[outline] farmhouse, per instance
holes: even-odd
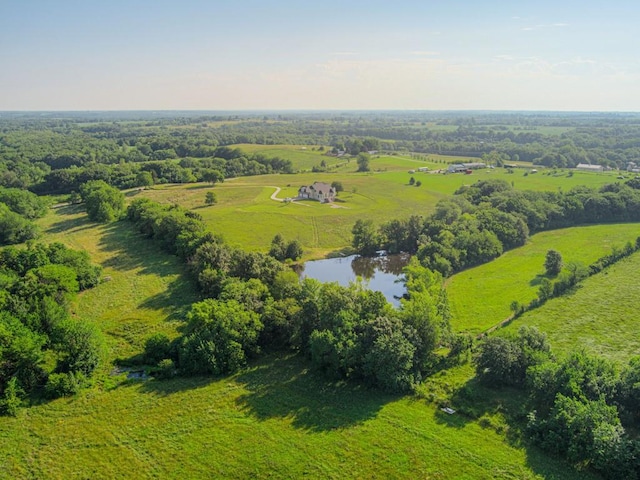
[[[579,163],[576,167],[577,170],[584,171],[598,172],[602,172],[604,171],[604,167],[600,165],[595,165]]]
[[[640,173],[640,167],[635,163],[637,162],[628,162],[627,169],[627,171],[634,173]]]
[[[298,192],[298,199],[311,199],[323,202],[332,202],[335,200],[336,192],[335,188],[328,184],[321,182],[315,182],[310,186],[301,186]]]

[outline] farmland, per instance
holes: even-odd
[[[267,175],[230,179],[213,187],[218,201],[216,206],[204,208],[205,193],[210,188],[206,184],[192,185],[159,185],[136,195],[164,203],[177,203],[198,212],[216,233],[221,233],[227,242],[247,249],[266,251],[273,236],[279,232],[286,238],[300,240],[305,250],[307,258],[320,258],[350,244],[352,226],[357,219],[370,219],[378,224],[393,219],[432,213],[436,203],[461,187],[482,179],[499,178],[511,183],[516,189],[546,191],[568,190],[579,185],[599,186],[616,180],[613,174],[578,173],[568,176],[507,174],[503,169],[482,170],[470,175],[449,175],[417,172],[409,175],[407,168],[416,169],[416,159],[388,156],[372,159],[372,169],[384,164],[383,171],[372,173],[356,173],[354,164],[329,173],[304,173],[292,175]],[[344,188],[333,207],[309,201],[286,204],[268,200],[277,187],[281,188],[278,198],[295,197],[300,186],[311,184],[315,181],[341,182]],[[411,177],[421,181],[420,187],[408,185]],[[435,163],[432,168],[443,168],[447,165]],[[246,229],[245,225],[252,225],[252,230]]]
[[[518,192],[568,192],[575,188],[619,183],[593,195],[612,199],[634,175],[623,170],[625,158],[635,158],[626,143],[609,159],[605,126],[576,133],[576,125],[591,125],[591,116],[553,123],[544,119],[504,126],[497,120],[477,125],[435,120],[410,113],[396,121],[384,117],[307,118],[298,124],[282,119],[229,117],[147,121],[99,122],[55,123],[29,131],[19,121],[6,130],[0,152],[10,159],[1,179],[20,182],[50,197],[57,206],[35,221],[43,235],[36,241],[57,242],[88,252],[92,261],[103,267],[101,284],[80,293],[68,304],[72,318],[99,327],[109,350],[98,369],[81,392],[51,401],[38,389],[13,416],[0,416],[0,478],[300,478],[460,478],[595,479],[586,462],[571,464],[536,447],[524,428],[530,411],[528,392],[509,386],[496,389],[482,384],[471,360],[482,346],[478,341],[458,357],[453,356],[454,339],[473,338],[510,316],[510,302],[529,303],[536,295],[544,277],[544,256],[550,248],[560,252],[565,262],[590,263],[640,236],[638,223],[593,224],[540,232],[492,261],[467,269],[459,263],[446,281],[453,333],[471,333],[434,344],[429,361],[416,367],[417,379],[404,393],[388,393],[365,377],[341,375],[360,366],[322,373],[316,357],[292,341],[280,350],[262,346],[246,365],[228,376],[183,376],[179,349],[193,327],[186,312],[211,292],[204,293],[192,257],[167,254],[159,234],[155,240],[141,235],[128,220],[99,225],[89,220],[75,190],[83,181],[102,180],[125,191],[126,203],[144,198],[177,208],[155,210],[179,214],[222,238],[225,248],[266,253],[275,234],[301,242],[305,260],[352,253],[352,229],[357,220],[371,220],[374,226],[415,215],[427,220],[439,201],[480,180],[502,180]],[[636,306],[640,253],[635,253],[535,310],[531,310],[494,334],[508,336],[523,325],[536,326],[546,334],[559,359],[581,347],[623,363],[638,353]],[[166,335],[175,368],[168,379],[153,379],[159,365],[146,357],[145,341],[155,334]],[[339,182],[344,188],[333,205],[309,201],[274,201],[295,197],[300,185]],[[435,173],[453,163],[478,160],[484,153],[519,166],[515,168],[487,168],[467,174]],[[407,320],[400,314],[389,323],[380,315],[361,323],[342,312],[331,319],[356,333],[338,346],[348,345],[363,328],[391,328]],[[450,219],[462,227],[448,232],[475,235],[481,220],[500,218],[474,216],[490,203],[468,204]],[[566,168],[581,160],[580,148],[618,171],[586,173]],[[393,340],[412,350],[419,323],[408,324]],[[372,149],[369,172],[358,172],[357,154]],[[284,144],[265,146],[272,128]],[[344,131],[378,132],[382,139],[367,136],[340,133]],[[349,297],[335,287],[336,305]],[[216,240],[201,233],[213,252]],[[215,193],[215,203],[205,204],[206,193]],[[632,132],[635,119],[620,118]],[[326,155],[333,148],[353,154]],[[33,158],[29,171],[20,158]],[[224,279],[240,290],[246,284]],[[450,415],[441,410],[446,406],[457,411]],[[364,149],[363,140],[378,145]]]
[[[414,478],[417,471],[424,476],[487,478],[498,476],[522,478],[587,478],[584,473],[571,473],[563,463],[551,460],[536,448],[511,445],[502,429],[495,431],[491,425],[504,423],[501,413],[491,415],[490,427],[472,417],[445,415],[436,405],[419,398],[394,396],[318,377],[299,356],[270,356],[231,378],[196,378],[161,381],[126,380],[124,374],[113,375],[106,369],[94,387],[74,398],[46,402],[19,413],[19,418],[0,418],[4,444],[0,458],[3,478],[46,476],[50,478],[127,476],[172,478],[203,475],[213,472],[222,476],[295,476],[326,477]],[[102,226],[89,222],[78,207],[61,207],[42,220],[49,241],[59,241],[88,250],[112,280],[82,294],[72,308],[76,315],[99,324],[108,337],[111,348],[110,361],[129,357],[141,350],[144,337],[161,330],[175,336],[181,325],[181,308],[196,299],[180,264],[132,232],[125,222]],[[453,386],[468,379],[471,372],[463,368],[458,375],[441,377],[434,382]]]
[[[561,253],[565,262],[580,262],[586,265],[609,253],[613,247],[621,248],[629,241],[634,241],[640,234],[640,227],[636,224],[613,224],[570,228],[540,233],[532,237],[527,245],[507,252],[492,262],[458,273],[449,279],[447,289],[451,305],[454,329],[461,331],[467,331],[477,334],[504,320],[511,314],[510,305],[513,300],[526,305],[536,297],[540,282],[544,275],[544,262],[546,251],[553,249]]]
[[[637,307],[639,302],[638,275],[640,264],[640,255],[635,254],[629,258],[623,260],[601,274],[586,279],[581,285],[568,295],[550,301],[538,309],[528,312],[510,324],[505,330],[512,331],[523,325],[535,326],[547,333],[554,348],[558,353],[567,354],[578,346],[612,359],[626,361],[640,352],[640,343],[636,334],[638,327]]]

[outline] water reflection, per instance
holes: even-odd
[[[313,278],[323,282],[337,282],[345,287],[357,277],[361,277],[371,290],[382,292],[390,303],[399,305],[398,299],[406,292],[402,282],[398,282],[402,276],[402,268],[408,264],[410,256],[405,254],[397,255],[383,255],[376,257],[361,257],[356,255],[345,257],[320,260],[307,262],[296,272],[303,278]]]

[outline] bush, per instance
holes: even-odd
[[[165,358],[159,361],[156,368],[152,372],[153,376],[158,379],[167,379],[171,378],[175,376],[177,372],[175,364],[172,359]]]
[[[67,372],[69,373],[56,373],[50,374],[47,382],[45,386],[45,393],[47,397],[52,399],[74,395],[79,392],[86,382],[86,378],[82,373]]]
[[[125,198],[123,193],[101,180],[96,180],[88,182],[81,187],[81,194],[85,204],[87,213],[90,219],[97,222],[106,223],[119,219],[124,213],[125,209]]]
[[[546,254],[544,265],[546,272],[548,276],[554,277],[558,275],[562,269],[563,265],[563,260],[561,255],[558,251],[554,250],[549,250]]]
[[[213,300],[206,300],[193,305],[188,317],[187,335],[183,337],[179,352],[179,365],[181,370],[188,374],[226,374],[235,372],[246,364],[247,357],[258,352],[257,340],[263,326],[257,313],[248,310],[234,299],[224,302]]]
[[[24,393],[17,380],[14,376],[7,383],[3,397],[0,401],[0,413],[13,416],[16,416],[19,408],[22,404],[22,396]]]
[[[151,365],[155,365],[163,359],[171,358],[171,343],[168,337],[162,333],[156,333],[147,339],[145,343],[144,356],[145,363]]]
[[[63,357],[58,365],[60,369],[67,372],[80,372],[86,375],[90,375],[97,367],[100,362],[103,352],[103,339],[99,330],[92,324],[75,320],[65,320],[55,327],[54,336],[56,348],[61,352]]]

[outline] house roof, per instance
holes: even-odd
[[[600,165],[595,165],[579,163],[576,167],[576,168],[588,170],[600,170],[604,168]]]
[[[332,189],[331,185],[328,184],[323,182],[315,182],[310,186],[315,190],[321,192],[330,192]]]

